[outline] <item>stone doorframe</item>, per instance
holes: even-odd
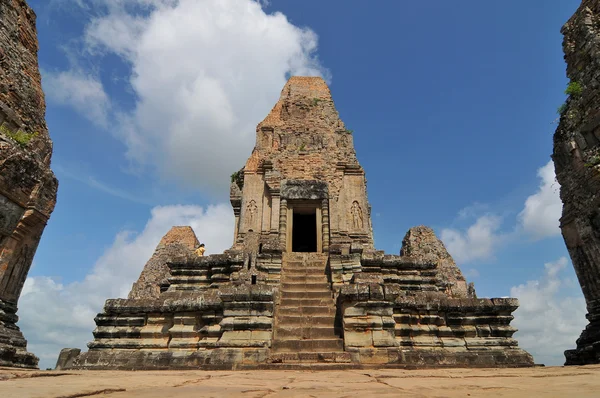
[[[279,238],[280,246],[288,252],[292,252],[292,234],[293,212],[294,207],[314,208],[316,212],[317,234],[317,252],[328,252],[330,239],[329,234],[329,211],[328,188],[327,183],[322,181],[310,180],[283,180],[281,184],[281,193],[279,219]]]
[[[292,252],[293,244],[292,246],[293,238],[293,217],[294,209],[307,210],[315,210],[316,222],[316,238],[317,244],[316,253],[323,253],[323,227],[322,211],[321,207],[322,205],[321,201],[311,201],[293,200],[287,202],[287,213],[286,215],[287,219],[286,228],[286,252]]]

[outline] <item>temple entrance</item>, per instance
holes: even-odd
[[[292,201],[288,203],[287,224],[287,252],[322,252],[322,225],[320,204],[313,201]]]
[[[293,214],[292,243],[292,252],[317,252],[317,232],[316,209],[294,209]]]

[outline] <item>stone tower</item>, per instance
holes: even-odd
[[[37,368],[38,359],[26,350],[26,341],[17,326],[17,303],[44,228],[55,206],[58,183],[50,167],[52,147],[45,120],[45,103],[37,59],[38,46],[35,23],[36,17],[24,0],[0,1],[0,366]]]
[[[289,252],[329,252],[330,246],[349,254],[351,246],[363,249],[373,249],[373,236],[371,227],[370,208],[367,198],[365,175],[357,160],[352,140],[352,132],[346,129],[336,110],[328,87],[322,79],[307,77],[292,77],[284,87],[280,99],[270,113],[257,127],[256,145],[244,168],[232,176],[231,200],[236,218],[234,247],[257,251],[256,244],[277,247]]]
[[[321,362],[323,366],[358,367],[367,364],[419,367],[454,366],[532,366],[534,360],[513,340],[512,313],[519,306],[516,299],[479,299],[433,231],[426,227],[414,227],[405,236],[400,255],[389,255],[374,248],[365,175],[356,157],[351,133],[340,120],[326,83],[317,77],[291,77],[283,89],[279,101],[256,129],[256,146],[243,168],[232,176],[230,196],[235,216],[234,240],[231,249],[222,254],[199,257],[193,251],[199,243],[190,228],[175,227],[164,237],[127,299],[107,300],[103,312],[97,315],[93,341],[88,344],[89,349],[65,367],[107,369],[208,368],[224,369],[305,367]]]
[[[563,48],[567,65],[567,72],[570,82],[567,92],[569,96],[561,111],[560,122],[554,136],[554,150],[553,157],[557,179],[561,186],[560,195],[564,205],[560,227],[587,304],[589,324],[578,339],[576,349],[565,351],[567,365],[578,365],[600,363],[600,144],[600,0],[584,0],[579,8],[562,29],[564,37]]]

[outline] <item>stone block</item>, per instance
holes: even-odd
[[[344,347],[373,347],[373,341],[372,332],[368,330],[364,331],[344,330]]]
[[[393,330],[372,330],[373,347],[393,347],[397,345],[396,342],[394,332]]]
[[[388,350],[386,349],[360,348],[359,353],[360,363],[367,364],[384,364],[388,363],[389,359]]]
[[[367,309],[362,307],[358,307],[352,306],[351,307],[347,307],[344,311],[344,317],[349,317],[366,316],[367,314]]]
[[[63,348],[60,353],[54,370],[59,370],[68,369],[72,367],[74,361],[80,354],[82,350],[75,348]]]
[[[444,348],[454,348],[458,347],[465,348],[466,344],[465,340],[460,338],[456,338],[444,337],[440,339]]]

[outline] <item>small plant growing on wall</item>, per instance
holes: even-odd
[[[585,167],[593,167],[599,164],[600,164],[600,155],[593,155],[595,156],[591,157],[588,163],[585,163]]]
[[[348,134],[353,134],[353,130],[347,129],[344,131]]]
[[[568,104],[564,103],[562,105],[557,108],[557,113],[558,115],[562,115],[566,109]]]
[[[570,83],[569,84],[565,90],[565,94],[566,94],[573,97],[582,95],[583,88],[581,84],[578,82],[574,81]]]
[[[300,151],[305,151],[305,145],[304,143],[300,145],[299,150]]]
[[[19,146],[24,147],[28,145],[31,140],[39,134],[37,132],[31,133],[27,133],[21,130],[12,131],[3,124],[0,128],[0,133],[6,136],[16,142]]]
[[[317,106],[321,100],[322,99],[317,98],[313,98],[312,100],[312,104],[313,106]]]

